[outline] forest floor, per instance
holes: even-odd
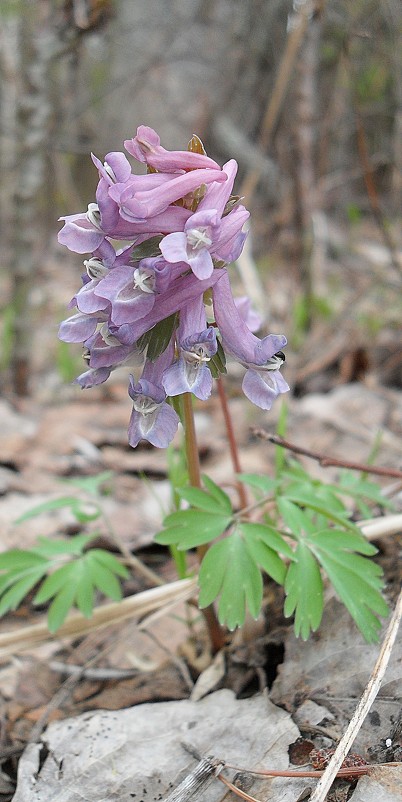
[[[195,764],[181,746],[183,740],[245,768],[262,764],[275,768],[304,763],[311,748],[331,748],[342,735],[364,689],[378,654],[379,644],[367,645],[330,589],[322,625],[307,644],[295,638],[291,622],[283,616],[283,593],[269,580],[260,617],[232,635],[225,650],[212,658],[199,612],[183,603],[143,622],[130,618],[76,637],[41,636],[34,642],[30,628],[45,621],[45,611],[32,607],[30,596],[17,610],[0,619],[1,754],[0,800],[17,802],[90,799],[149,800],[163,798],[182,770]],[[60,359],[53,344],[54,323],[35,335],[32,397],[16,401],[5,393],[0,402],[0,509],[1,549],[31,547],[39,535],[68,537],[80,530],[70,508],[63,506],[16,525],[16,519],[38,505],[66,495],[88,500],[79,479],[107,472],[100,501],[105,515],[84,530],[98,532],[97,544],[116,552],[116,540],[167,583],[177,579],[173,561],[152,541],[171,502],[165,453],[141,443],[135,451],[126,444],[130,405],[125,377],[117,376],[107,385],[84,392],[63,382],[50,364]],[[320,279],[320,296],[331,299],[330,312],[318,312],[309,335],[304,337],[289,320],[288,300],[295,279],[279,264],[267,274],[266,288],[274,330],[291,332],[284,375],[289,383],[287,439],[297,446],[342,460],[367,464],[375,450],[375,465],[402,470],[402,368],[396,290],[401,281],[375,238],[362,229],[352,244],[346,237],[333,244]],[[352,750],[375,763],[401,759],[402,637],[398,637],[382,687]],[[272,474],[275,446],[254,436],[253,425],[274,433],[280,410],[280,402],[269,415],[253,408],[240,392],[239,371],[232,365],[226,385],[244,472]],[[229,493],[234,493],[234,477],[219,400],[215,394],[195,409],[202,470]],[[357,784],[338,779],[328,798],[331,802],[401,800],[401,767],[392,774],[361,778]],[[375,541],[385,576],[387,599],[392,607],[400,588],[402,531]],[[59,317],[70,288],[59,284],[53,263],[43,269],[46,289],[37,291],[35,316]],[[257,799],[294,801],[316,781],[280,778],[245,787]],[[377,477],[397,513],[402,511],[402,480]],[[325,468],[306,456],[297,458],[318,480],[336,481],[338,468]],[[151,587],[135,570],[123,585],[126,597]],[[225,790],[216,781],[201,799],[222,799]],[[62,265],[73,295],[75,269],[68,260]],[[111,759],[121,780],[111,780],[104,767]],[[86,766],[73,764],[85,752]],[[22,633],[19,639],[8,640],[10,633]],[[153,747],[142,755],[144,741]],[[18,789],[13,797],[19,763]],[[383,514],[374,507],[373,517]]]

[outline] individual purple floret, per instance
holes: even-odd
[[[192,392],[198,399],[205,400],[210,396],[212,388],[212,377],[208,364],[217,350],[216,332],[214,328],[206,326],[206,320],[205,309],[202,296],[185,306],[180,315],[180,321],[176,337],[177,341],[178,357],[172,365],[165,370],[163,377],[163,385],[168,396],[176,396],[186,392]]]
[[[166,393],[161,384],[164,369],[173,357],[173,342],[154,363],[146,361],[142,375],[137,384],[130,376],[129,395],[133,401],[133,405],[128,432],[130,445],[135,448],[141,439],[147,440],[153,445],[160,448],[166,448],[173,438],[178,426],[179,418],[176,412],[166,401]]]
[[[271,408],[273,402],[278,395],[290,389],[278,370],[285,360],[281,350],[286,344],[286,339],[284,335],[269,335],[261,340],[250,331],[236,306],[232,295],[227,271],[222,271],[222,276],[213,289],[213,300],[215,319],[221,335],[224,349],[231,354],[247,369],[242,386],[243,391],[250,401],[261,408],[267,410]]]
[[[261,322],[245,297],[235,301],[231,291],[227,265],[239,257],[246,237],[244,227],[250,214],[232,193],[237,167],[235,160],[229,160],[222,168],[206,154],[200,141],[194,136],[187,151],[169,151],[161,146],[158,134],[148,126],[140,126],[135,137],[125,142],[127,153],[148,170],[145,174],[134,174],[125,153],[109,152],[103,162],[92,156],[99,178],[94,202],[90,203],[86,212],[65,217],[58,241],[78,254],[86,254],[82,283],[69,305],[75,312],[60,325],[59,337],[65,342],[82,342],[87,369],[75,380],[84,389],[108,381],[111,372],[124,365],[132,369],[128,390],[133,403],[129,429],[129,442],[134,447],[143,439],[162,449],[170,443],[177,429],[179,418],[168,399],[189,392],[203,401],[210,396],[215,375],[224,368],[225,350],[247,369],[242,383],[245,395],[261,409],[269,409],[277,395],[290,389],[280,373],[286,339],[283,335],[254,336]]]
[[[205,168],[220,169],[219,165],[213,160],[206,155],[189,151],[169,151],[164,149],[160,144],[160,139],[158,135],[152,128],[145,126],[139,126],[136,137],[130,140],[125,140],[124,145],[125,149],[138,160],[161,172],[167,172],[181,170],[192,170],[196,168]]]

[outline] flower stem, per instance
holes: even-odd
[[[193,410],[192,397],[192,393],[184,393],[182,396],[184,422],[185,438],[185,447],[189,479],[191,486],[201,488],[201,477],[199,457],[196,435],[194,416]]]
[[[182,405],[184,422],[185,440],[185,447],[190,486],[201,488],[201,474],[196,434],[192,398],[192,393],[184,393],[182,396]],[[214,654],[225,646],[225,639],[224,632],[217,619],[214,607],[211,605],[202,611],[207,626],[212,647]],[[197,554],[200,564],[208,548],[207,545],[202,545],[197,548]]]
[[[233,467],[236,474],[241,473],[241,468],[238,450],[231,416],[226,394],[223,381],[220,375],[217,380],[218,391],[226,428]],[[236,482],[241,507],[243,508],[247,507],[248,503],[247,494],[244,485],[240,482]]]

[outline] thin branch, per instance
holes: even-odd
[[[365,473],[397,478],[402,478],[402,471],[394,469],[369,465],[328,456],[296,445],[285,439],[277,435],[271,434],[260,428],[253,427],[250,432],[255,436],[287,449],[297,454],[303,455],[318,461],[322,467],[336,466]]]

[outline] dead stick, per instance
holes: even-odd
[[[296,445],[277,435],[271,434],[262,429],[252,427],[251,432],[253,435],[298,454],[303,455],[318,461],[322,467],[336,466],[367,473],[396,478],[402,478],[402,471],[395,469],[374,466],[346,460],[326,456],[321,453],[310,450]]]
[[[323,802],[342,763],[357,735],[378,693],[388,665],[397,635],[402,615],[402,590],[400,591],[394,611],[392,615],[376,662],[366,687],[358,704],[350,722],[318,784],[310,798],[310,802]]]

